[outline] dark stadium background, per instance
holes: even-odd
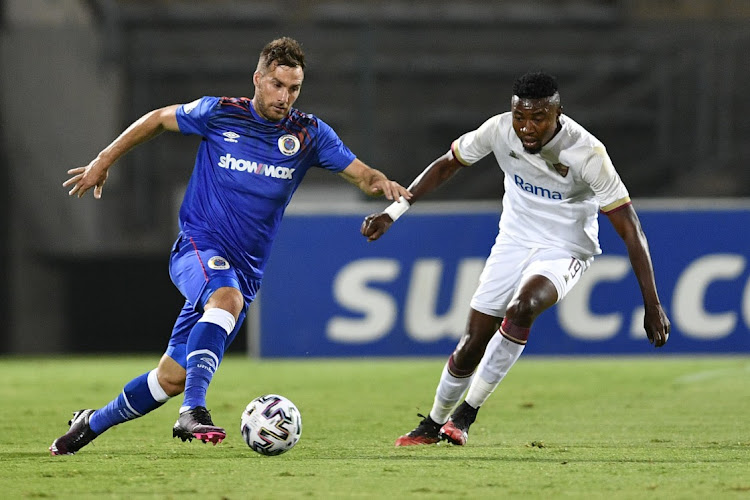
[[[132,121],[150,109],[207,95],[252,95],[251,76],[259,49],[272,38],[286,34],[302,41],[309,60],[299,109],[322,116],[362,159],[406,185],[457,136],[507,108],[513,79],[527,70],[544,69],[559,77],[565,110],[604,142],[634,198],[740,198],[750,196],[749,113],[750,3],[740,0],[660,0],[410,1],[334,0],[328,1],[0,0],[0,248],[0,319],[0,353],[161,352],[182,300],[167,276],[167,255],[176,231],[175,217],[180,194],[192,167],[196,139],[165,135],[131,153],[112,172],[102,200],[70,200],[61,186],[68,168],[83,165]],[[498,200],[502,194],[501,177],[487,158],[488,168],[456,179],[434,195],[433,200]],[[298,195],[307,200],[360,200],[357,193],[332,175],[309,175]],[[244,350],[244,337],[232,349]]]

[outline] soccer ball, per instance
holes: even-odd
[[[245,409],[241,418],[241,433],[247,445],[255,451],[263,455],[273,456],[287,452],[298,442],[302,431],[302,422],[300,413],[296,406],[288,399],[282,396],[274,394],[267,394],[259,397],[250,402]]]

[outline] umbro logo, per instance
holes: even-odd
[[[509,154],[510,157],[517,159],[519,159],[516,153],[512,150],[511,150]]]
[[[224,136],[224,140],[227,142],[235,143],[239,142],[237,140],[240,136],[240,135],[232,131],[228,131],[221,134]]]
[[[213,374],[216,371],[217,367],[216,361],[212,358],[208,356],[204,356],[200,358],[200,360],[195,367],[204,369]]]

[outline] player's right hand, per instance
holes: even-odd
[[[656,306],[645,306],[644,326],[650,343],[656,347],[661,347],[666,344],[669,338],[671,327],[671,323],[660,304]]]
[[[389,215],[383,212],[368,215],[364,220],[361,226],[361,234],[369,239],[367,241],[374,241],[381,237],[390,227],[394,222]]]
[[[95,199],[101,198],[103,188],[108,176],[108,169],[100,164],[96,158],[88,166],[69,169],[67,172],[71,177],[63,183],[63,187],[73,186],[69,192],[69,196],[77,195],[80,199],[89,189],[94,188],[93,195]]]

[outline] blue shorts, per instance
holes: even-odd
[[[185,368],[186,362],[186,344],[190,331],[202,316],[205,303],[216,290],[223,287],[230,287],[238,289],[244,297],[244,307],[233,330],[227,340],[225,349],[231,344],[244,321],[249,305],[255,298],[260,286],[261,280],[247,277],[233,266],[226,257],[221,244],[210,235],[192,233],[181,233],[172,248],[169,266],[170,278],[186,300],[173,328],[166,354]]]

